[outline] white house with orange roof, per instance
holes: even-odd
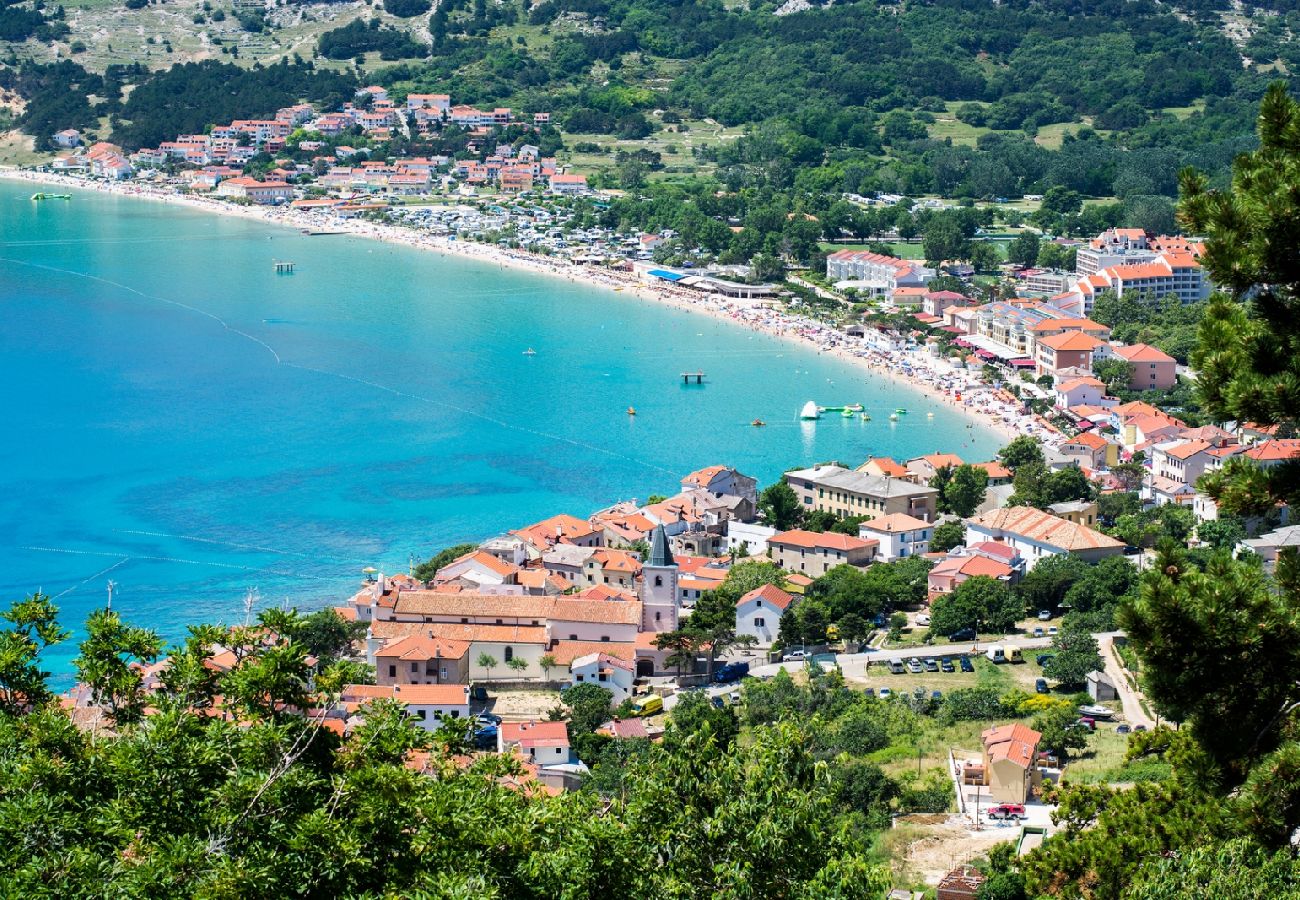
[[[934,525],[904,513],[893,513],[863,522],[859,527],[859,537],[865,540],[874,540],[879,544],[878,559],[882,562],[924,554],[929,551],[929,543]]]
[[[862,250],[850,250],[846,249],[829,254],[826,261],[826,278],[835,284],[837,288],[852,288],[879,296],[890,296],[900,287],[925,287],[936,275],[935,270],[926,267],[915,261],[910,261]]]
[[[573,659],[569,666],[569,685],[574,686],[585,683],[592,683],[609,690],[612,695],[612,704],[618,705],[631,696],[635,674],[635,664],[627,659],[601,652],[593,652]]]
[[[518,585],[519,567],[481,549],[477,549],[462,556],[438,570],[433,579],[435,585],[455,581],[478,587]]]
[[[1025,570],[1030,571],[1038,561],[1052,556],[1071,555],[1089,562],[1123,554],[1125,544],[1089,527],[1072,522],[1031,507],[1020,506],[996,509],[982,515],[966,520],[966,545],[987,541],[1007,543],[1025,560]]]
[[[1117,403],[1114,398],[1107,396],[1105,384],[1091,375],[1061,380],[1054,388],[1055,406],[1059,409],[1065,410],[1071,407],[1085,405],[1103,407]]]
[[[583,194],[589,190],[586,175],[565,173],[550,175],[548,186],[551,192],[557,194]]]
[[[793,595],[770,583],[754,589],[741,596],[736,603],[735,634],[753,637],[759,646],[770,646],[777,636],[781,617],[794,600]]]
[[[1275,439],[1256,442],[1243,451],[1243,456],[1262,468],[1271,468],[1287,461],[1300,457],[1300,439]]]
[[[502,722],[498,731],[498,753],[506,753],[517,749],[527,761],[542,765],[553,765],[569,762],[571,754],[567,723],[563,721]]]
[[[879,546],[878,542],[832,532],[820,533],[797,529],[776,534],[768,541],[771,559],[779,566],[790,571],[802,573],[813,578],[819,577],[835,567],[846,564],[858,567],[867,567],[874,562]]]
[[[367,704],[379,700],[395,700],[405,707],[407,713],[422,730],[436,731],[444,719],[469,719],[470,689],[467,684],[446,684],[345,685],[342,691],[340,700],[349,716]]]
[[[1140,391],[1153,390],[1166,390],[1174,387],[1177,381],[1176,373],[1177,363],[1173,357],[1148,344],[1140,343],[1112,348],[1114,355],[1130,363],[1132,367],[1132,372],[1128,386],[1130,390]]]

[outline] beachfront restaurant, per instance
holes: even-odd
[[[748,284],[726,280],[707,274],[689,272],[656,265],[634,263],[634,268],[640,280],[647,283],[664,282],[677,286],[721,295],[732,299],[749,300],[768,300],[777,297],[780,290],[776,284]]]

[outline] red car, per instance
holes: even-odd
[[[1025,807],[1021,804],[1015,804],[1009,803],[1000,805],[990,808],[987,812],[987,817],[991,820],[1023,820],[1027,818]]]

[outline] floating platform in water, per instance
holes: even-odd
[[[70,194],[60,194],[39,192],[33,194],[30,199],[35,201],[55,199],[66,200],[71,200],[72,198]]]
[[[295,264],[291,261],[274,261],[273,264],[274,271],[278,274],[293,274],[295,270]]]

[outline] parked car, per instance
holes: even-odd
[[[931,699],[936,702],[941,701],[943,696],[942,691],[938,690],[933,690],[931,693]]]
[[[959,659],[960,668],[963,672],[968,673],[974,672],[974,667],[972,662],[969,657],[963,656]]]
[[[987,812],[987,817],[992,820],[1023,820],[1027,818],[1025,807],[1021,804],[1009,803],[1005,803],[991,808]]]
[[[921,614],[916,617],[916,623],[922,626],[926,626],[930,625],[931,619],[929,615],[925,614]]]
[[[956,642],[969,641],[974,641],[977,635],[974,629],[970,628],[965,628],[952,633],[949,636],[950,641]]]
[[[885,700],[890,699],[893,695],[892,690],[886,687],[880,689],[879,694],[880,698]]]
[[[1081,717],[1075,722],[1075,727],[1082,727],[1091,732],[1096,731],[1096,720],[1088,717]]]
[[[940,660],[939,665],[941,670],[946,673],[951,673],[955,671],[954,663],[950,657],[944,657]]]
[[[1050,691],[1047,680],[1044,678],[1038,678],[1035,682],[1035,688],[1037,693],[1042,694],[1048,694]]]
[[[1049,621],[1052,617],[1052,613],[1048,610],[1040,610],[1037,615],[1037,618],[1041,621]]]
[[[1048,636],[1055,636],[1059,633],[1059,629],[1055,626],[1051,626],[1048,630]]]
[[[1130,726],[1127,724],[1119,724],[1116,729],[1117,734],[1129,734],[1131,730]]]
[[[723,684],[738,680],[748,674],[750,666],[748,662],[742,661],[735,661],[727,664],[714,672],[713,679],[716,683]]]
[[[923,666],[921,662],[918,658],[914,657],[907,661],[907,668],[910,673],[915,674],[920,674],[923,670]]]
[[[1035,627],[1032,632],[1033,637],[1037,638],[1041,638],[1045,636],[1045,631],[1041,626],[1039,627]]]
[[[728,698],[732,704],[737,704],[741,702],[741,694],[737,691],[732,691],[728,694]]]
[[[905,670],[903,661],[896,659],[890,659],[887,664],[891,673],[896,674],[902,674]]]
[[[996,663],[1003,663],[1007,661],[1005,650],[1001,645],[992,645],[986,649],[985,654],[990,661]]]
[[[500,726],[503,717],[492,713],[484,711],[479,713],[475,717],[476,724]]]
[[[722,709],[726,707],[726,703],[724,699],[720,694],[711,698],[711,703],[715,708]]]
[[[939,672],[939,667],[938,662],[933,658],[927,657],[922,661],[924,667],[927,672]]]
[[[863,695],[873,697],[877,694],[873,688],[868,687],[863,690]]]
[[[784,661],[802,661],[808,658],[809,654],[804,650],[799,650],[789,651],[783,654],[782,659]]]

